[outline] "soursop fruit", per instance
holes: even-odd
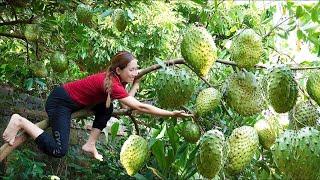
[[[199,148],[198,152],[196,156],[196,164],[198,172],[204,177],[207,178],[211,179],[215,177],[217,175],[224,165],[224,153],[226,146],[226,144],[224,136],[222,132],[218,130],[210,130],[205,133],[201,138],[199,142]]]
[[[283,113],[287,112],[292,109],[295,104],[296,104],[298,92],[297,84],[290,69],[287,67],[279,67],[274,69],[273,69],[270,74],[268,88],[268,98],[271,105],[275,111],[279,113]]]
[[[63,53],[59,51],[55,51],[52,58],[50,60],[50,64],[53,70],[54,71],[59,73],[63,73],[64,72],[68,69],[68,65],[69,63],[64,53]]]
[[[125,11],[121,9],[115,9],[113,13],[112,18],[114,24],[118,31],[122,32],[123,31],[126,29],[128,23],[127,16],[127,15]]]
[[[90,6],[82,4],[78,5],[76,13],[76,14],[78,21],[79,22],[87,26],[91,27],[94,23],[94,15]]]
[[[228,151],[229,149],[228,155],[227,162],[228,160],[227,167],[228,171],[233,174],[235,174],[239,173],[250,163],[258,149],[259,143],[259,139],[258,134],[254,128],[249,126],[243,126],[233,130],[229,138],[228,139]]]
[[[212,88],[208,88],[201,91],[197,97],[196,102],[196,107],[195,111],[198,116],[204,116],[208,114],[212,111],[216,109],[219,105],[222,98],[222,94],[217,90],[216,89],[211,87]]]
[[[146,140],[140,136],[136,135],[130,135],[128,139],[126,140],[121,148],[120,157],[120,161],[123,166],[128,174],[128,175],[132,176],[136,174],[141,168],[144,164],[149,155],[148,148],[148,144]]]
[[[277,116],[271,116],[266,119],[262,119],[256,122],[254,126],[254,127],[257,132],[259,136],[259,141],[262,146],[266,149],[270,149],[270,148],[274,143],[279,134],[280,134],[284,131],[284,127],[280,124],[279,119]]]
[[[181,136],[183,136],[186,141],[192,143],[196,143],[199,139],[201,135],[200,129],[198,125],[191,121],[185,121],[179,124],[180,129],[179,133],[180,131]]]
[[[195,82],[189,73],[183,69],[180,69],[176,71],[171,70],[173,69],[169,69],[165,71],[160,71],[157,76],[155,87],[157,89],[156,93],[157,97],[157,102],[161,107],[166,108],[177,108],[185,104],[190,100],[193,93],[195,89]]]
[[[39,25],[35,24],[27,24],[24,32],[24,35],[28,41],[32,42],[33,41],[37,41],[40,37],[40,29]]]
[[[263,46],[261,37],[253,30],[251,29],[246,29],[244,30],[240,30],[239,34],[236,36],[232,42],[230,49],[231,59],[236,62],[238,67],[243,68],[248,68],[252,67],[258,63],[259,62],[263,52]]]
[[[256,114],[260,112],[265,109],[266,105],[261,88],[256,80],[256,77],[250,72],[240,71],[230,76],[227,82],[225,91],[225,95],[226,103],[234,110],[239,114],[244,116],[248,116]]]
[[[311,101],[307,101],[305,102],[301,102],[297,103],[294,107],[289,113],[290,124],[290,128],[295,129],[299,129],[306,126],[316,126],[317,124],[317,122],[320,118],[320,114],[316,106],[311,103]]]
[[[310,127],[304,127],[298,131],[290,130],[286,131],[281,135],[277,139],[275,143],[271,148],[274,161],[279,169],[287,179],[302,179],[311,180],[320,178],[320,168],[319,164],[320,160],[320,148],[319,144],[320,140],[320,132],[314,128]]]
[[[190,26],[183,38],[182,42],[181,43],[181,53],[186,62],[201,76],[206,76],[211,68],[213,64],[217,59],[217,49],[213,39],[210,33],[203,27]]]
[[[308,78],[306,86],[307,91],[310,97],[320,106],[320,87],[319,89],[320,85],[320,74],[319,72],[315,72],[311,74]]]

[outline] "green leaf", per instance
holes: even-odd
[[[112,140],[115,138],[118,132],[120,126],[119,122],[117,122],[113,123],[113,125],[111,127],[111,132]]]
[[[177,150],[177,148],[179,144],[178,145],[179,141],[179,137],[177,133],[174,128],[174,126],[170,126],[167,131],[168,132],[169,140],[174,151],[175,153]]]
[[[103,18],[112,14],[113,10],[107,10],[105,11],[101,14],[101,17]]]
[[[297,35],[298,39],[304,39],[305,37],[304,33],[299,29],[297,31]]]
[[[167,129],[165,124],[163,128],[161,131],[156,138],[156,139],[160,139],[164,137],[165,134]]]
[[[35,78],[34,80],[43,90],[46,86],[46,84],[43,79]]]
[[[296,18],[298,18],[302,17],[305,13],[304,9],[302,8],[304,7],[298,6],[297,5],[296,12]]]
[[[312,8],[311,14],[311,18],[313,22],[319,22],[319,9],[318,8],[314,8],[313,10]]]
[[[160,141],[162,140],[157,140],[153,145],[151,148],[153,154],[156,158],[158,164],[160,168],[161,169],[163,170],[167,168],[167,165],[165,155],[164,146],[164,142]]]
[[[137,173],[133,176],[138,180],[148,180],[146,177],[138,173]]]
[[[29,91],[33,88],[32,87],[34,82],[33,78],[29,78],[25,81],[24,86],[28,92]]]

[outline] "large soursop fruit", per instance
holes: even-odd
[[[195,89],[195,83],[194,81],[188,72],[182,69],[175,71],[169,69],[165,71],[160,71],[157,77],[155,88],[158,90],[156,91],[157,97],[157,102],[161,107],[166,108],[177,108],[187,103],[191,98],[191,96]]]
[[[68,61],[65,55],[63,55],[65,54],[59,51],[55,51],[57,52],[54,52],[53,56],[50,60],[50,64],[53,70],[54,71],[60,73],[61,73],[65,72],[68,68]]]
[[[244,126],[234,129],[228,140],[228,147],[229,151],[227,160],[228,160],[227,168],[230,173],[235,174],[239,173],[240,172],[250,163],[258,149],[259,143],[259,139],[258,135],[256,131],[253,127],[247,126]]]
[[[286,67],[280,67],[272,70],[270,74],[269,82],[268,87],[268,98],[274,110],[279,113],[283,113],[287,112],[293,108],[293,107],[296,103],[298,92],[297,84],[295,81],[290,69]]]
[[[78,21],[79,22],[87,26],[91,27],[94,23],[94,15],[92,11],[90,6],[82,4],[78,5],[76,13],[76,14]]]
[[[253,31],[255,30],[250,29],[246,29],[240,31],[238,36],[236,36],[231,45],[230,49],[231,59],[236,62],[238,67],[243,68],[248,68],[252,67],[257,64],[260,60],[263,50],[262,40],[260,36]]]
[[[240,71],[240,72],[233,74],[228,80],[226,85],[225,98],[228,105],[230,107],[234,110],[239,114],[244,116],[248,116],[256,114],[262,111],[265,107],[265,101],[263,97],[262,90],[254,75],[250,72],[246,72]]]
[[[186,141],[192,143],[196,143],[199,139],[201,135],[200,129],[198,125],[191,121],[185,121],[179,124],[179,133],[183,136]]]
[[[112,18],[114,24],[118,31],[122,32],[123,31],[126,29],[128,23],[127,16],[126,12],[124,10],[120,9],[115,9],[113,13]]]
[[[209,32],[203,27],[201,27],[191,26],[188,30],[186,34],[185,34],[181,43],[181,53],[186,62],[201,76],[206,76],[208,73],[211,67],[216,60],[217,58],[217,49],[216,47],[213,39]]]
[[[320,168],[319,164],[320,160],[320,148],[319,144],[320,140],[320,132],[312,127],[305,127],[298,131],[288,130],[281,135],[277,139],[272,149],[273,158],[276,164],[279,169],[287,179],[294,179],[298,180],[302,179],[307,180],[320,179]]]
[[[123,166],[126,170],[128,174],[128,175],[132,176],[136,174],[144,164],[144,163],[148,157],[149,154],[148,149],[148,144],[146,140],[140,136],[136,135],[130,135],[128,139],[126,140],[121,148],[120,157],[120,161]]]
[[[219,172],[224,165],[224,160],[225,140],[224,136],[222,132],[218,130],[210,130],[205,133],[201,138],[199,142],[199,148],[198,152],[196,156],[196,163],[198,172],[204,177],[207,178],[211,179],[215,177]]]
[[[311,103],[311,101],[307,101],[305,102],[301,102],[297,103],[295,107],[289,112],[290,125],[288,126],[293,129],[299,129],[306,126],[316,126],[318,121],[320,117],[320,114],[316,106]]]
[[[260,120],[255,123],[254,127],[257,132],[259,136],[259,141],[262,146],[266,149],[270,149],[270,148],[274,143],[279,134],[280,134],[284,131],[284,127],[280,124],[279,119],[277,116],[272,116],[265,119]]]
[[[208,114],[218,107],[220,103],[222,96],[222,95],[219,91],[214,88],[210,87],[212,88],[208,88],[201,91],[197,97],[196,102],[196,107],[195,111],[198,116],[204,116]]]
[[[316,73],[312,73],[308,78],[306,86],[307,91],[310,97],[315,101],[316,101],[319,106],[320,106],[320,87],[319,89],[320,85],[320,72],[314,72]]]
[[[40,29],[39,25],[35,24],[28,24],[27,23],[26,28],[24,32],[24,34],[27,40],[32,42],[33,41],[37,41],[40,36]]]

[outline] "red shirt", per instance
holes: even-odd
[[[71,82],[65,83],[63,86],[64,88],[71,98],[73,100],[77,103],[82,106],[86,106],[101,103],[106,101],[107,99],[107,92],[104,91],[104,81],[106,74],[105,72],[101,72],[103,73],[99,73],[91,75],[83,79],[78,80]],[[129,96],[125,88],[126,84],[122,84],[118,76],[112,76],[112,88],[111,93],[110,95],[111,99],[121,99],[126,97]]]

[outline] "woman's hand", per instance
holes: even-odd
[[[195,116],[193,114],[189,114],[182,110],[174,110],[176,111],[171,111],[173,112],[173,116],[176,117],[190,117]]]

